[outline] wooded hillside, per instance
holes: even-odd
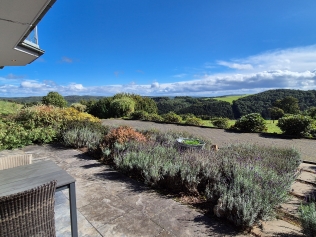
[[[286,97],[291,96],[298,99],[299,107],[301,111],[305,110],[313,106],[316,107],[316,90],[302,91],[304,90],[277,89],[275,90],[270,90],[260,93],[239,98],[232,103],[232,105],[228,102],[223,101],[211,98],[204,98],[184,96],[178,96],[173,98],[167,97],[147,97],[152,99],[156,102],[159,114],[161,115],[170,112],[174,112],[178,114],[185,114],[190,113],[199,116],[203,115],[211,117],[226,117],[232,119],[237,119],[244,115],[252,113],[259,113],[266,119],[271,117],[270,114],[269,108],[273,107],[276,100],[281,100]],[[82,101],[100,101],[105,99],[107,97],[99,96],[64,96],[69,105]],[[42,97],[17,97],[13,98],[0,98],[9,101],[15,101],[22,104],[36,102],[41,102]],[[142,109],[136,106],[135,110],[139,110]]]
[[[235,118],[239,118],[244,115],[252,113],[259,113],[265,118],[270,118],[269,110],[273,105],[276,100],[282,99],[288,96],[294,97],[298,99],[299,103],[300,111],[305,110],[312,106],[316,106],[316,90],[303,91],[301,90],[279,89],[275,90],[270,90],[260,93],[241,98],[233,102],[232,108]]]

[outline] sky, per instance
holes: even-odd
[[[51,91],[56,91],[62,95],[87,95],[110,96],[121,92],[138,94],[144,96],[202,96],[211,97],[235,94],[252,94],[271,89],[291,89],[312,90],[316,89],[316,0],[266,0],[262,1],[246,0],[122,0],[58,0],[38,25],[39,41],[40,48],[45,49],[45,54],[32,63],[25,66],[12,67],[8,66],[0,71],[0,97],[44,96]]]

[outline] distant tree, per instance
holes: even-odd
[[[112,99],[112,97],[106,97],[97,101],[91,100],[88,101],[85,105],[87,106],[87,110],[86,110],[88,113],[101,119],[109,118],[112,117],[110,106]]]
[[[285,112],[283,113],[294,114],[298,114],[300,110],[299,108],[298,99],[292,96],[287,96],[287,97],[275,101],[274,106],[279,108],[283,110]]]
[[[277,107],[273,107],[269,109],[271,117],[271,118],[273,121],[274,124],[274,120],[278,120],[280,118],[284,116],[284,111],[281,109]]]
[[[67,106],[67,102],[62,95],[61,95],[57,92],[49,92],[47,95],[42,98],[42,103],[46,105],[52,105],[63,108]]]
[[[135,103],[134,107],[135,111],[139,111],[140,110],[145,111],[149,113],[154,113],[155,115],[158,111],[157,105],[155,101],[152,99],[148,97],[144,97],[136,94],[122,93],[118,93],[113,96],[113,100],[124,98],[131,98]]]
[[[135,109],[135,102],[132,98],[128,97],[123,97],[116,99],[112,100],[110,105],[111,109],[114,114],[114,117],[122,117],[129,116]]]

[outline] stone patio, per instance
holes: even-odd
[[[195,209],[181,204],[169,197],[161,195],[142,184],[118,172],[77,150],[69,149],[59,145],[32,145],[24,148],[11,151],[1,151],[0,156],[25,153],[32,153],[34,162],[48,159],[53,161],[76,179],[76,189],[79,236],[93,237],[98,236],[138,237],[145,236],[155,237],[218,236],[288,236],[302,236],[300,228],[281,220],[274,220],[267,222],[260,228],[253,229],[252,235],[238,232],[235,227],[226,221],[218,219],[214,216],[206,216]],[[169,125],[163,124],[155,124],[150,122],[111,120],[103,120],[104,125],[117,125],[122,124],[145,129],[154,128],[165,130],[183,130],[193,134],[200,135],[215,141],[221,146],[230,142],[258,142],[268,145],[285,146],[289,147],[293,146],[302,151],[302,158],[311,161],[316,161],[314,150],[314,140],[298,139],[282,139],[270,137],[261,137],[257,134],[227,134],[224,130],[199,128],[199,127]],[[56,193],[56,203],[55,208],[57,237],[70,236],[70,223],[68,191],[64,190]],[[303,185],[295,183],[298,187],[296,191]],[[310,180],[309,176],[301,179]]]
[[[218,236],[251,236],[243,233],[238,233],[232,225],[215,217],[208,217],[189,207],[181,204],[168,197],[161,195],[150,189],[141,183],[137,182],[85,155],[80,151],[72,149],[68,149],[57,145],[50,145],[38,146],[35,145],[26,147],[21,151],[18,150],[14,152],[32,153],[34,162],[48,159],[52,160],[57,164],[64,169],[76,179],[76,190],[79,236],[90,237],[99,236],[130,237],[155,237]],[[56,207],[55,205],[57,237],[61,237],[70,236],[70,224],[68,194],[68,190],[64,190],[56,193]]]

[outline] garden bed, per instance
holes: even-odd
[[[115,168],[131,176],[136,177],[152,187],[167,190],[185,197],[199,197],[199,200],[205,200],[211,211],[216,203],[215,215],[231,220],[236,226],[244,228],[250,227],[260,220],[269,218],[279,204],[286,200],[291,185],[295,179],[297,168],[301,161],[298,152],[292,149],[265,147],[249,144],[237,144],[222,148],[216,152],[209,148],[209,141],[203,150],[191,149],[179,150],[176,139],[182,134],[174,133],[162,133],[155,131],[149,131],[141,133],[134,131],[135,135],[128,137],[125,133],[123,143],[114,142],[113,134],[120,136],[117,132],[108,135],[112,138],[112,144],[104,144],[103,148],[105,152],[106,160],[111,161]],[[140,137],[139,133],[146,137],[146,141],[134,139]]]

